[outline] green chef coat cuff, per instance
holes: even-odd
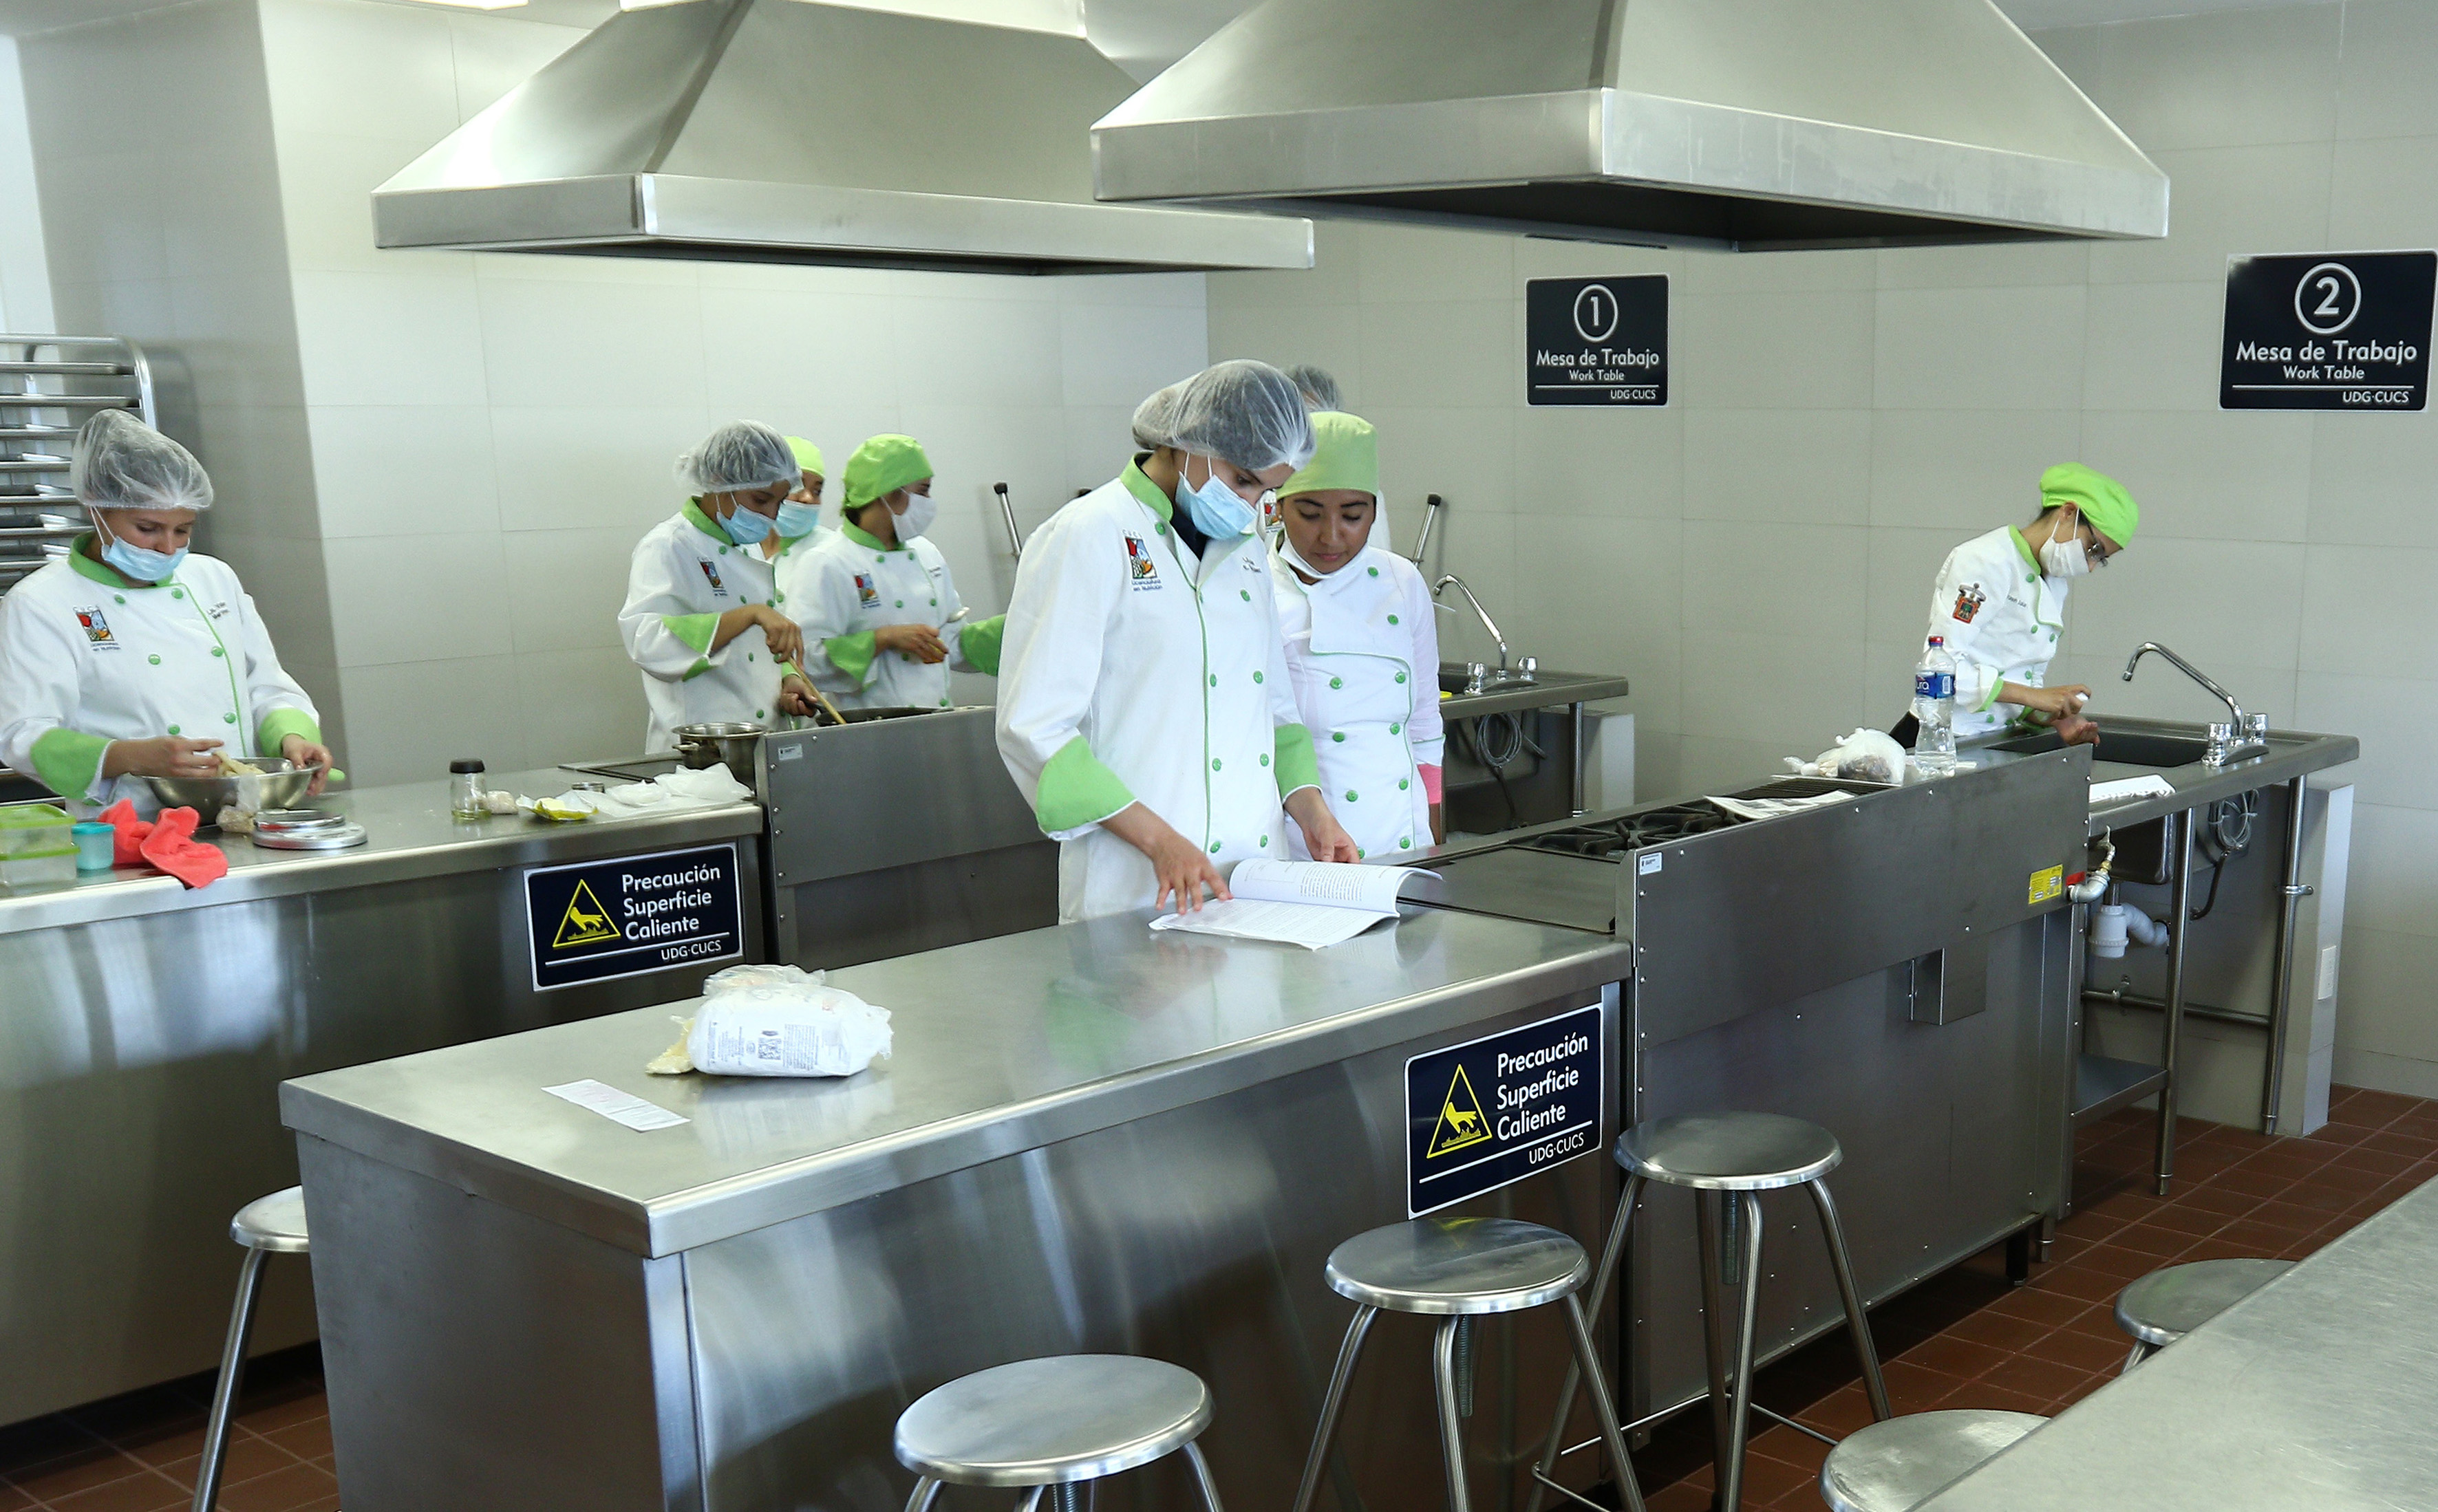
[[[107,738],[62,727],[48,730],[35,739],[30,753],[37,777],[57,795],[72,801],[87,801],[98,777],[104,753],[111,743]]]
[[[1319,774],[1311,733],[1303,724],[1286,724],[1276,728],[1274,769],[1278,790],[1281,799],[1302,788],[1319,786]]]
[[[1005,620],[1005,615],[1001,615],[968,624],[959,636],[959,644],[964,658],[980,672],[996,677],[999,672]]]
[[[853,678],[859,687],[868,680],[870,669],[876,656],[875,631],[862,631],[827,639],[822,643],[833,665],[841,673]]]
[[[310,744],[323,745],[323,736],[316,721],[302,710],[279,707],[265,713],[257,726],[256,751],[266,756],[279,755],[288,735],[301,735]]]
[[[1043,833],[1053,835],[1081,829],[1116,816],[1137,800],[1125,784],[1095,756],[1085,738],[1077,735],[1059,749],[1043,767],[1037,792],[1036,819]]]
[[[707,613],[662,616],[662,624],[678,641],[701,657],[707,657],[716,633],[720,614]]]

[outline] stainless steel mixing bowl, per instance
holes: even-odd
[[[756,754],[759,742],[769,730],[768,726],[749,721],[685,724],[675,728],[680,758],[685,766],[696,770],[722,764],[740,782],[751,787],[757,781]]]
[[[262,767],[263,775],[257,778],[229,777],[197,779],[147,777],[146,781],[164,807],[190,807],[198,813],[201,827],[213,826],[221,808],[236,805],[264,810],[294,808],[303,801],[316,769],[297,766],[281,757],[250,758],[250,764]]]

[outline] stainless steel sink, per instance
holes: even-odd
[[[2094,763],[2167,769],[2201,763],[2208,750],[2206,740],[2187,737],[2103,729],[2094,751]],[[2053,730],[1995,744],[1994,749],[2022,754],[2039,754],[2062,748],[2062,739]]]

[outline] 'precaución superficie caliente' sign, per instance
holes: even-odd
[[[534,988],[543,991],[687,965],[743,958],[738,858],[733,844],[531,870],[525,875]]]
[[[1436,1211],[1596,1151],[1603,1092],[1602,1010],[1596,1005],[1411,1058],[1405,1067],[1409,1217]]]

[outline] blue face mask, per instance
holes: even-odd
[[[733,542],[740,546],[755,545],[767,538],[773,529],[774,521],[771,518],[745,508],[740,504],[722,519],[723,528]]]
[[[188,554],[188,548],[182,547],[174,553],[166,554],[135,546],[111,534],[102,553],[102,559],[132,582],[158,583],[168,578]],[[97,515],[95,521],[98,529],[100,522]]]
[[[780,504],[775,522],[776,531],[783,538],[795,539],[809,535],[818,527],[822,513],[820,505],[789,501]]]
[[[1184,504],[1195,527],[1213,539],[1230,539],[1250,533],[1258,517],[1254,504],[1248,503],[1217,476],[1214,466],[1211,475],[1197,486],[1187,484],[1180,473],[1179,502]]]

